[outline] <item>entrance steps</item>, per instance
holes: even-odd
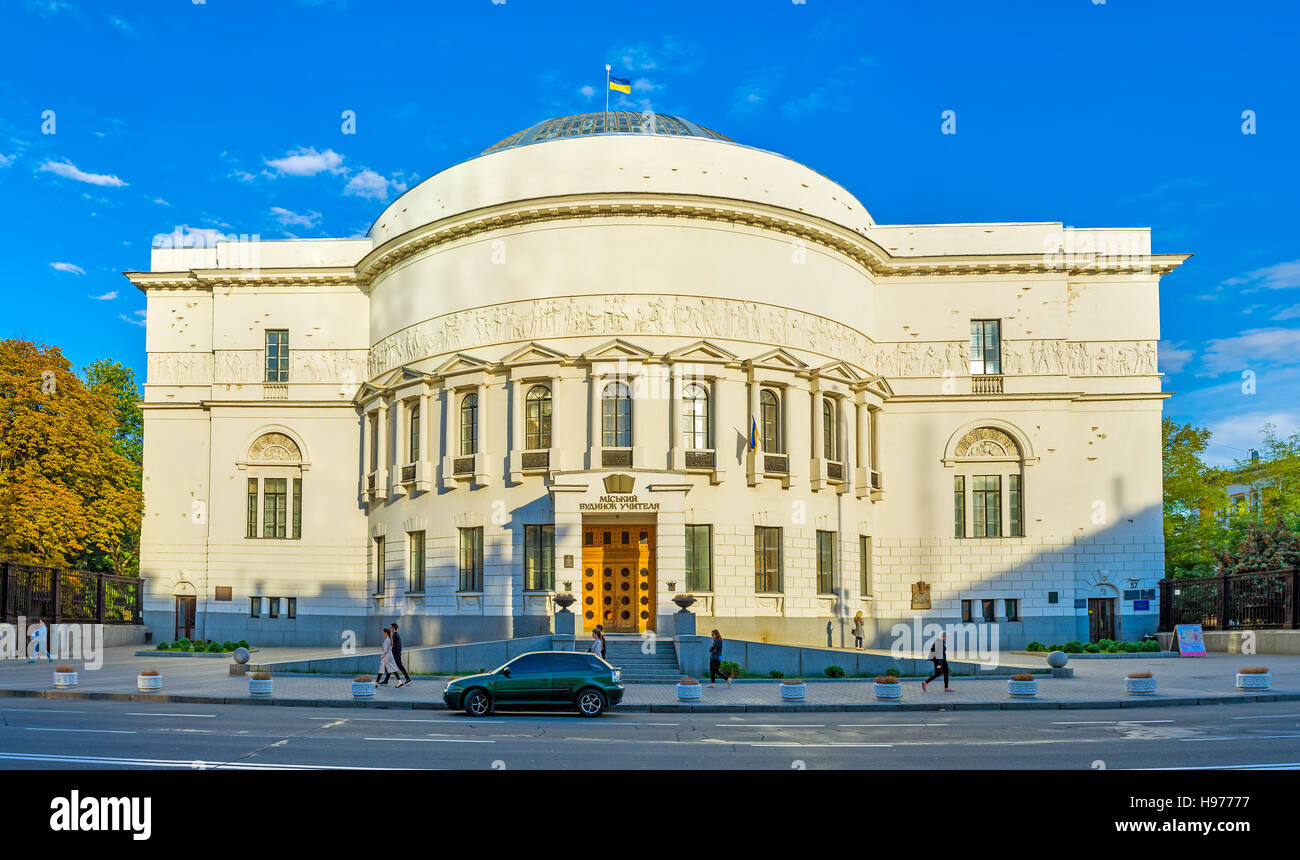
[[[655,637],[652,641],[633,634],[606,634],[606,660],[620,670],[622,681],[626,684],[676,683],[681,676],[673,639],[668,637]]]

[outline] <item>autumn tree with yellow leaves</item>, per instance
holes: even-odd
[[[0,341],[0,557],[17,562],[99,570],[120,575],[137,574],[142,500],[140,463],[134,459],[136,428],[131,410],[138,395],[131,371],[115,362],[95,362],[83,382],[57,347],[10,339]]]

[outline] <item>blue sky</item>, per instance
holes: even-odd
[[[683,115],[744,143],[786,154],[839,181],[865,203],[878,223],[1059,220],[1070,226],[1152,227],[1154,251],[1196,254],[1162,283],[1162,356],[1168,414],[1215,430],[1214,461],[1243,457],[1267,419],[1295,433],[1300,411],[1300,245],[1297,228],[1300,75],[1294,63],[1300,20],[1298,4],[1064,0],[1048,2],[741,2],[569,3],[556,0],[425,2],[169,0],[0,0],[0,235],[6,263],[0,336],[23,336],[60,345],[76,365],[111,356],[144,371],[143,298],[119,273],[146,267],[153,237],[181,229],[278,237],[358,236],[401,190],[543,118],[603,108],[604,63],[635,84],[622,106]],[[957,134],[941,135],[941,113],[956,111]],[[356,134],[342,133],[343,111],[356,112]],[[1255,112],[1255,134],[1241,133],[1246,110]],[[1254,373],[1254,394],[1243,391],[1243,371]]]

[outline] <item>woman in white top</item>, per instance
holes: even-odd
[[[392,654],[391,630],[386,627],[383,631],[383,639],[381,645],[381,655],[379,675],[375,681],[380,685],[387,685],[389,676],[397,672],[397,666]],[[400,680],[397,686],[401,686]]]
[[[591,643],[587,651],[598,657],[602,657],[602,648],[603,642],[599,630],[593,630]]]

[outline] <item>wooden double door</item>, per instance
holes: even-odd
[[[613,524],[583,525],[583,569],[581,591],[583,630],[589,632],[598,624],[603,624],[605,632],[622,633],[637,633],[655,629],[655,566],[654,562],[655,526],[648,524]]]

